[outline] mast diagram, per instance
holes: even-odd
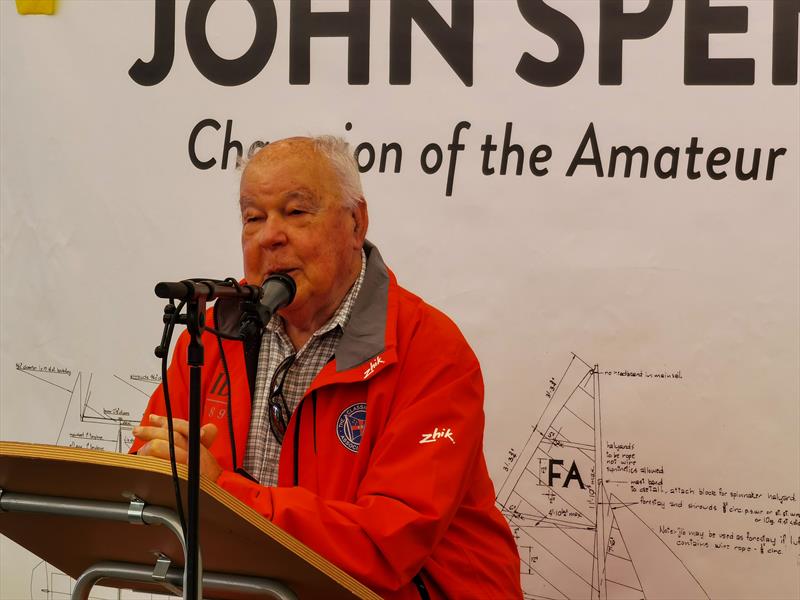
[[[636,514],[631,506],[606,489],[603,456],[602,410],[599,369],[573,354],[561,377],[550,381],[546,405],[523,448],[506,467],[508,472],[496,497],[497,504],[511,526],[520,552],[524,598],[531,600],[624,600],[668,598],[710,598],[702,586],[672,549]],[[659,570],[654,572],[650,565],[659,562]],[[644,553],[647,561],[636,559]]]

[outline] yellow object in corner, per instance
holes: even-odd
[[[16,4],[17,12],[22,15],[33,14],[42,14],[51,15],[55,13],[56,0],[16,0]]]

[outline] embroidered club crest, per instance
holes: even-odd
[[[366,423],[366,403],[358,403],[350,406],[343,411],[339,416],[337,421],[336,430],[337,435],[341,443],[349,450],[353,452],[357,452],[362,439]]]

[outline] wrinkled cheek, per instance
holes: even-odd
[[[309,292],[309,286],[307,281],[302,273],[295,272],[291,274],[295,282],[296,288],[295,297],[291,305],[293,307],[304,304]]]
[[[260,277],[262,256],[260,251],[251,243],[243,242],[242,247],[244,276],[248,283],[257,285],[261,284]]]

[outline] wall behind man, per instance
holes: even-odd
[[[566,597],[562,557],[586,550],[542,543],[534,525],[560,526],[539,499],[555,507],[579,482],[548,478],[559,443],[545,456],[536,436],[560,431],[560,420],[539,421],[571,364],[586,364],[601,422],[583,442],[597,448],[602,460],[577,465],[583,484],[637,517],[710,598],[789,598],[800,594],[798,569],[799,518],[800,213],[800,126],[796,0],[556,1],[312,2],[309,10],[332,13],[313,21],[300,1],[206,3],[62,2],[55,16],[19,16],[10,1],[0,5],[2,312],[0,339],[0,439],[124,450],[159,370],[151,350],[160,337],[162,304],[151,294],[154,282],[196,276],[239,276],[236,154],[288,135],[330,133],[345,136],[357,151],[372,219],[370,235],[402,283],[456,320],[482,360],[486,385],[486,458],[505,511],[519,540],[525,589],[533,597]],[[53,596],[37,559],[3,538],[0,544],[0,598]],[[649,553],[629,551],[648,597],[676,597],[670,580],[647,580]],[[319,34],[349,10],[353,41]],[[632,546],[646,547],[644,527],[628,534]],[[536,472],[536,486],[524,485],[524,472]],[[302,33],[319,26],[309,44]]]

